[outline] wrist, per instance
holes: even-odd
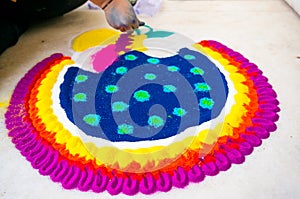
[[[113,0],[104,0],[102,4],[100,6],[102,10],[105,10],[107,7],[108,6],[112,3]]]
[[[111,4],[113,0],[89,0],[98,6],[103,10],[110,4]]]

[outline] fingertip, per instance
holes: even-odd
[[[131,26],[130,26],[122,26],[122,32],[127,32],[133,29],[132,28]]]
[[[123,32],[127,31],[128,28],[127,27],[125,24],[121,24],[119,27],[119,29],[122,33]]]
[[[136,24],[132,24],[131,28],[133,29],[131,30],[134,30],[138,28],[139,27],[138,23],[134,23]]]

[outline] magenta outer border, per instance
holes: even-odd
[[[226,155],[217,152],[213,155],[216,161],[207,163],[200,166],[196,165],[186,172],[182,167],[178,167],[173,176],[162,172],[157,180],[150,173],[146,173],[140,181],[132,178],[129,173],[125,178],[116,177],[110,178],[99,170],[95,171],[84,165],[81,169],[75,164],[71,164],[57,151],[43,139],[37,135],[40,133],[32,126],[32,124],[24,119],[28,116],[25,110],[26,97],[31,85],[36,79],[38,74],[49,67],[49,63],[53,63],[64,56],[61,54],[55,54],[37,64],[20,80],[15,89],[5,116],[6,120],[6,126],[9,131],[9,135],[16,147],[27,160],[31,163],[33,168],[38,169],[41,175],[49,176],[55,182],[60,182],[65,189],[72,189],[76,188],[82,191],[102,192],[106,190],[112,195],[123,193],[127,195],[134,195],[140,192],[144,194],[151,194],[157,191],[166,192],[171,190],[173,186],[178,188],[182,188],[186,186],[191,182],[198,183],[204,180],[205,176],[212,176],[216,175],[221,171],[227,171],[231,166],[231,164],[242,164],[245,160],[245,156],[251,154],[254,147],[261,145],[263,139],[269,138],[270,132],[277,130],[275,123],[279,118],[277,112],[279,112],[278,102],[276,93],[256,65],[250,62],[240,54],[221,44],[215,41],[208,41],[209,45],[221,52],[225,53],[238,62],[242,63],[240,66],[246,69],[253,82],[258,94],[258,100],[260,109],[265,110],[256,114],[252,121],[254,125],[245,130],[256,134],[242,134],[241,137],[245,139],[245,142],[239,142],[239,150],[223,146],[226,151]]]

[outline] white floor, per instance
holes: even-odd
[[[288,7],[286,3],[280,0],[220,0],[210,1],[200,0],[196,1],[164,0],[161,12],[153,18],[142,18],[150,25],[156,28],[170,30],[181,33],[197,41],[208,39],[216,40],[225,44],[242,54],[260,67],[268,78],[279,96],[281,112],[277,131],[249,156],[243,165],[234,165],[230,170],[213,177],[207,177],[201,184],[190,184],[186,189],[174,189],[167,193],[158,193],[149,197],[158,198],[231,198],[237,199],[256,198],[286,198],[293,199],[300,198],[300,110],[299,106],[300,98],[300,17]],[[84,7],[58,19],[54,19],[34,27],[24,34],[17,45],[11,48],[0,56],[0,188],[0,198],[12,199],[60,198],[64,199],[103,198],[110,198],[109,194],[105,193],[97,194],[90,192],[84,193],[75,190],[69,191],[62,188],[60,184],[53,183],[49,178],[39,175],[15,148],[7,134],[4,124],[4,113],[11,94],[17,82],[35,63],[55,52],[61,52],[66,55],[71,55],[69,48],[71,38],[84,31],[107,26],[102,11],[90,11]],[[138,195],[134,198],[147,198],[143,195]],[[124,194],[113,198],[125,198]]]

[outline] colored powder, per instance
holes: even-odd
[[[102,28],[104,29],[99,29],[88,31],[75,38],[72,43],[72,47],[75,52],[81,52],[89,48],[96,46],[108,44],[107,43],[106,41],[110,41],[112,43],[116,42],[117,38],[118,39],[117,35],[121,34],[117,31],[110,29],[106,29]]]
[[[86,102],[87,101],[87,97],[85,93],[79,93],[75,94],[73,98],[75,102]]]
[[[25,98],[13,95],[12,102],[19,102],[15,104],[11,103],[8,114],[5,115],[7,127],[10,129],[9,135],[12,136],[16,146],[26,146],[20,149],[34,167],[42,173],[51,176],[51,179],[61,181],[64,188],[91,187],[92,191],[99,191],[100,183],[103,189],[116,194],[123,190],[124,193],[132,195],[140,191],[149,194],[151,191],[162,190],[165,191],[172,186],[183,187],[190,182],[200,181],[208,173],[216,174],[219,170],[226,170],[231,162],[239,164],[244,161],[244,155],[252,152],[253,147],[246,144],[249,141],[260,144],[261,138],[259,135],[266,134],[269,135],[270,127],[272,131],[277,128],[273,122],[278,119],[257,118],[255,114],[261,109],[264,112],[263,105],[272,105],[279,109],[276,105],[259,100],[266,99],[260,96],[256,96],[256,87],[261,83],[257,78],[262,78],[263,76],[251,74],[251,69],[247,70],[239,65],[243,65],[237,62],[236,64],[242,68],[240,72],[248,72],[249,78],[253,78],[244,89],[243,85],[246,81],[239,81],[241,77],[238,76],[231,79],[237,89],[238,97],[235,96],[237,104],[233,106],[230,115],[226,115],[224,122],[219,123],[213,130],[212,126],[202,131],[196,137],[188,137],[188,139],[170,144],[166,152],[163,146],[133,149],[130,154],[123,153],[125,150],[116,149],[116,146],[96,148],[94,143],[88,143],[76,136],[73,136],[67,129],[64,129],[51,110],[52,102],[43,96],[51,96],[51,88],[56,80],[55,79],[60,72],[49,69],[50,72],[44,76],[54,81],[49,85],[40,84],[39,88],[34,88]],[[89,114],[91,111],[85,113],[79,117],[82,122],[92,126],[98,126],[97,131],[96,128],[87,127],[97,134],[108,135],[106,139],[111,139],[110,141],[138,141],[144,138],[146,131],[143,131],[143,136],[138,136],[139,131],[133,131],[137,127],[126,124],[116,125],[113,117],[106,117],[109,110],[101,107],[102,103],[97,104],[90,103],[91,108],[96,109],[96,113],[103,109],[105,114],[102,114]],[[156,94],[162,97],[152,103],[147,102],[145,114],[148,114],[148,107],[158,102],[164,102],[165,107],[171,109],[170,113],[167,110],[168,118],[172,118],[173,115],[185,116],[185,119],[193,115],[191,111],[194,107],[183,106],[187,109],[180,108],[180,106],[173,104],[171,97],[165,97],[173,94],[162,93],[162,89],[157,89],[156,84],[152,84],[153,90],[147,87],[147,90],[153,95],[151,100],[156,100]],[[220,112],[226,100],[221,96],[221,92],[211,95],[207,92],[201,93],[199,92],[190,94],[199,96],[199,105],[203,108],[200,110],[201,117],[208,117],[198,122],[209,121],[217,108]],[[209,78],[206,78],[208,83],[195,83],[193,80],[197,78],[203,80],[201,76],[193,76],[189,72],[190,66],[180,65],[183,73],[189,81],[190,85],[193,85],[200,90],[208,90],[208,84],[212,86],[212,92],[215,92],[217,88],[224,89],[227,86],[224,76],[220,81],[221,87],[212,83],[217,82],[212,72],[218,70],[216,66],[211,68],[211,71],[206,68],[209,64],[202,66]],[[146,138],[156,144],[154,140],[172,136],[173,127],[178,124],[181,126],[184,120],[174,117],[174,123],[165,122],[159,115],[147,116],[146,119],[151,127],[157,128],[166,125],[155,136]],[[61,85],[62,93],[66,93],[65,98],[72,102],[71,93],[84,94],[77,91],[74,92],[72,84],[78,73],[66,73],[73,74],[70,76],[65,76],[65,82]],[[28,87],[30,88],[35,84],[42,71],[29,71],[29,77],[35,75],[36,77],[20,83],[18,89]],[[88,104],[79,103],[77,106],[71,107],[74,115],[78,115],[76,108],[85,107],[77,110],[85,111]],[[238,134],[243,135],[245,130],[253,131],[253,138],[248,136],[247,139],[240,139]],[[112,104],[119,110],[129,105],[121,101]],[[212,149],[209,154],[199,157],[202,149],[212,146]],[[110,76],[107,77],[108,84],[118,91],[117,82],[111,81]],[[105,105],[111,105],[111,95],[106,98]],[[141,110],[140,107],[132,115],[136,114],[137,118],[140,118]],[[159,185],[159,181],[168,185],[166,189],[155,185]],[[88,89],[94,88],[91,86],[84,85],[85,92],[89,94]],[[96,98],[105,99],[102,97],[107,94],[100,90],[103,95],[96,95]],[[129,180],[129,184],[125,182],[127,178],[136,180],[133,185]],[[99,129],[108,127],[105,133],[99,133]],[[45,124],[46,129],[37,127],[42,123]],[[43,153],[32,153],[33,150],[42,151]],[[221,46],[219,49],[226,52],[226,48]],[[41,97],[43,103],[35,101]],[[163,151],[156,156],[153,152]],[[41,139],[47,139],[47,142],[39,142]],[[212,109],[214,105],[214,111],[203,110],[204,109]],[[88,76],[90,81],[94,77],[91,75]],[[125,136],[134,132],[134,136]],[[149,181],[152,186],[149,192]],[[134,152],[139,153],[138,156],[134,156]],[[67,177],[60,178],[64,173]],[[136,104],[134,101],[132,105],[134,108]],[[148,127],[144,129],[156,130]],[[61,71],[64,65],[59,66]],[[86,82],[95,85],[95,82]],[[188,100],[189,96],[185,97],[184,100]],[[29,106],[26,106],[28,97]],[[22,123],[23,119],[26,118],[26,122]],[[219,47],[215,42],[213,46]],[[69,68],[68,72],[75,69]],[[268,88],[262,88],[269,92]],[[211,96],[213,99],[203,96]],[[56,132],[54,138],[52,132]],[[27,153],[30,147],[31,153]],[[79,87],[84,84],[75,85]],[[182,61],[185,65],[187,61]],[[116,71],[116,67],[111,70]],[[254,92],[255,96],[250,96]],[[219,101],[224,102],[219,105]],[[174,179],[175,174],[178,179]],[[235,59],[236,53],[233,53]],[[38,91],[38,94],[35,94],[35,91]],[[265,107],[268,113],[268,107]],[[165,164],[166,167],[160,167]],[[161,59],[161,63],[165,62]],[[248,61],[244,61],[248,65]],[[167,129],[171,131],[163,131]],[[215,164],[214,168],[211,164]],[[142,59],[142,56],[137,56]],[[104,115],[101,121],[102,114]]]
[[[134,127],[130,125],[126,124],[121,124],[123,125],[119,125],[118,128],[118,134],[122,134],[120,135],[125,134],[132,134],[134,129]]]
[[[156,75],[152,73],[148,73],[144,75],[144,78],[148,80],[152,80],[156,79]]]
[[[131,45],[132,41],[133,40],[129,37],[130,35],[128,34],[121,34],[115,44],[116,44],[116,52],[119,52],[119,55],[123,53],[124,54],[126,52],[130,51],[130,48],[126,47],[130,45]]]
[[[150,97],[150,94],[146,91],[142,90],[138,90],[140,91],[136,91],[134,94],[134,98],[138,101],[141,102],[149,101]]]
[[[189,55],[185,55],[184,58],[188,60],[192,60],[196,59],[195,56],[191,55],[187,54]]]
[[[99,115],[95,114],[89,114],[85,116],[84,116],[83,120],[88,124],[92,126],[98,126],[100,122],[101,118]]]
[[[163,91],[167,93],[176,92],[177,88],[175,86],[171,85],[164,85],[163,87]]]
[[[174,34],[174,32],[164,31],[159,31],[161,30],[155,31],[154,32],[153,28],[147,25],[144,25],[144,27],[149,29],[149,31],[145,34],[147,37],[148,38],[161,38],[168,37]],[[135,31],[138,33],[136,34],[141,34],[139,30]],[[144,7],[148,10],[149,10],[149,7]]]
[[[155,116],[150,116],[148,120],[148,124],[153,127],[156,128],[158,128],[164,125],[164,121],[161,117],[154,115]]]
[[[125,56],[125,60],[132,61],[136,60],[137,58],[135,55],[129,54]]]
[[[201,68],[197,67],[195,67],[191,69],[190,72],[195,75],[203,75],[204,73],[204,72]]]
[[[88,78],[88,76],[84,75],[77,75],[75,79],[76,82],[79,83],[85,82]]]
[[[185,109],[181,108],[174,108],[173,113],[175,115],[181,117],[185,115],[187,114],[185,113],[187,113]]]
[[[153,64],[158,64],[160,62],[159,59],[154,58],[151,58],[147,59],[147,62]]]
[[[118,89],[119,91],[118,86],[114,85],[108,85],[107,87],[106,85],[105,91],[108,93],[114,93],[118,91]]]
[[[151,38],[162,38],[170,36],[175,33],[171,32],[165,31],[151,31],[145,34],[148,36],[146,37]]]
[[[128,49],[136,50],[142,52],[149,50],[144,46],[144,42],[146,38],[147,40],[147,35],[141,34],[143,35],[134,35],[134,36],[132,35],[129,37],[131,41],[131,44],[126,46],[127,50]]]
[[[104,48],[99,51],[93,55],[92,56],[92,64],[95,71],[100,72],[104,71],[107,68],[117,59],[118,55],[115,48],[116,48],[116,46],[115,44],[111,44]]]
[[[203,97],[205,98],[201,98],[200,101],[199,106],[203,107],[201,108],[210,109],[211,110],[214,104],[214,102],[211,98]]]
[[[195,85],[194,83],[195,90],[193,91],[198,92],[206,92],[211,90],[210,86],[206,83],[196,83]]]
[[[168,66],[168,70],[171,72],[176,72],[180,70],[177,66]]]
[[[4,108],[8,107],[9,103],[7,102],[0,102],[0,108]]]
[[[116,69],[116,73],[120,75],[124,75],[127,71],[128,69],[126,67],[122,66],[123,67],[119,67]]]
[[[112,111],[115,112],[122,112],[128,109],[129,105],[121,101],[119,102],[114,102],[112,105]]]
[[[122,55],[108,68],[102,73],[97,73],[71,67],[67,72],[65,76],[65,81],[61,86],[61,92],[66,98],[60,98],[62,104],[69,104],[63,107],[69,119],[74,123],[88,135],[105,139],[113,142],[126,141],[135,141],[164,139],[184,131],[186,128],[200,124],[218,116],[222,107],[226,103],[227,89],[223,96],[222,94],[226,88],[226,81],[222,74],[220,79],[215,78],[220,73],[215,65],[206,58],[188,49],[182,49],[177,56],[162,58],[152,57],[137,51],[126,52]],[[188,54],[193,55],[202,63],[201,68],[204,72],[205,78],[200,75],[193,75],[189,70],[196,66],[182,58]],[[101,117],[101,121],[97,130],[93,128],[88,127],[82,119],[84,116],[93,112]],[[86,93],[88,102],[90,96],[95,96],[95,103],[80,103],[72,104],[73,98],[76,93]],[[154,115],[160,116],[164,120],[162,128],[158,133],[156,128],[148,124],[149,117]],[[118,133],[118,124],[132,125],[135,136],[121,136]],[[211,110],[207,108],[201,108],[199,100],[205,97],[210,98],[215,102]],[[75,79],[78,74],[88,76],[88,80],[85,83],[77,84]],[[207,83],[211,88],[210,92],[195,92],[195,83],[199,90],[207,90],[204,84],[196,84],[198,83]],[[184,76],[185,80],[189,83],[182,91],[181,82],[176,75]],[[139,68],[142,64],[146,67],[138,73],[135,82],[132,72]],[[150,65],[148,61],[150,58],[158,59],[161,64],[154,65]],[[155,106],[157,104],[165,109],[165,116],[163,116],[161,110]],[[201,106],[209,107],[213,105],[207,103]],[[156,126],[160,126],[155,121],[150,124]],[[126,60],[127,55],[127,59],[138,58],[134,61]],[[132,119],[133,123],[129,123],[128,116]],[[189,101],[193,102],[194,106],[189,106]],[[180,103],[179,99],[183,99],[185,104]],[[136,130],[143,126],[145,130]],[[117,124],[115,118],[118,117]],[[193,97],[194,101],[189,100]],[[180,119],[184,116],[184,120]],[[124,76],[120,75],[126,73]]]

